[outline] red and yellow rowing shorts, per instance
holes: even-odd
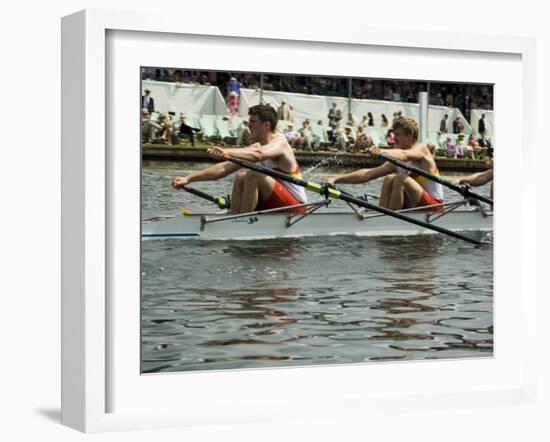
[[[423,190],[423,193],[421,198],[417,206],[418,207],[433,205],[443,203],[443,200],[440,200],[433,197],[425,190]],[[428,209],[434,211],[439,211],[444,210],[442,206],[438,207]]]
[[[263,201],[259,201],[256,207],[256,210],[264,210],[294,205],[302,204],[302,202],[296,199],[288,190],[285,186],[278,181],[275,181],[275,185],[273,190],[271,194],[267,200]],[[301,212],[305,211],[305,207],[301,207],[299,208],[294,208],[289,210],[289,212]]]

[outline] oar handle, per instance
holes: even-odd
[[[216,198],[211,195],[197,189],[187,186],[183,187],[183,189],[187,192],[212,202],[216,204]]]
[[[447,187],[459,193],[466,198],[475,198],[488,204],[493,205],[493,200],[485,196],[472,191],[468,186],[456,185],[437,176],[402,161],[398,159],[387,156],[381,153],[377,156],[383,160],[391,162],[397,166],[438,183]]]
[[[215,197],[209,194],[192,187],[186,186],[182,188],[188,192],[196,196],[200,197],[209,201],[217,205],[221,208],[230,208],[230,197],[223,198],[225,197]]]

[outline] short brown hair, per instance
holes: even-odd
[[[249,108],[248,114],[256,116],[263,122],[269,122],[271,130],[274,132],[277,126],[278,121],[276,112],[274,108],[269,105],[259,104]]]
[[[418,134],[419,132],[418,125],[415,120],[409,117],[399,117],[394,123],[392,127],[394,131],[397,129],[401,129],[405,134],[413,137],[414,141],[418,141]]]

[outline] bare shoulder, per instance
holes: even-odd
[[[428,146],[426,143],[422,143],[418,142],[414,145],[413,145],[412,149],[414,149],[426,154],[430,154],[430,151]]]
[[[275,132],[275,134],[273,136],[273,141],[275,141],[277,143],[281,143],[281,144],[290,146],[284,134],[280,132]]]
[[[436,166],[435,160],[427,144],[425,143],[416,143],[410,150],[410,155],[414,160],[417,165],[422,168],[431,170],[435,168]]]
[[[426,144],[422,143],[416,143],[408,149],[406,149],[407,155],[408,158],[413,160],[418,161],[425,159],[428,159],[431,155],[429,150]]]
[[[276,132],[271,138],[268,143],[261,146],[260,149],[264,158],[265,159],[269,158],[277,163],[282,159],[289,156],[292,151],[292,149],[288,143],[284,135],[280,135]]]
[[[430,162],[434,161],[434,159],[431,151],[427,143],[417,143],[419,153],[420,152],[421,152],[424,159]]]
[[[293,152],[292,148],[288,142],[287,138],[282,134],[282,133],[279,132],[275,133],[272,140],[275,146],[282,148],[283,152],[285,151],[289,152],[287,151]]]
[[[281,134],[280,136],[277,136],[277,149],[279,153],[276,160],[284,169],[293,170],[295,169],[298,163],[297,163],[293,149],[288,142],[285,136]]]

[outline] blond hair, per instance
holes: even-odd
[[[419,132],[418,125],[415,120],[409,117],[399,117],[394,123],[392,127],[393,130],[401,129],[404,133],[406,135],[412,136],[415,142],[418,140],[418,134]]]

